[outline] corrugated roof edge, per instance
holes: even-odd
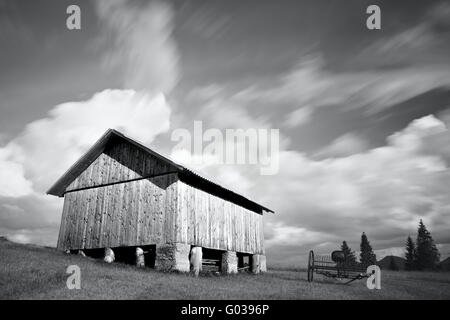
[[[233,202],[242,202],[246,204],[246,207],[258,208],[264,211],[274,213],[274,211],[251,200],[239,194],[205,178],[193,170],[181,165],[140,143],[135,140],[128,137],[122,133],[114,129],[108,129],[83,156],[72,165],[50,188],[47,192],[48,194],[62,197],[68,185],[98,157],[103,151],[107,143],[113,135],[120,137],[131,143],[137,147],[174,166],[180,173],[180,177],[184,182],[193,184],[200,183],[206,184],[204,191],[212,193],[207,187],[212,187],[214,190],[214,194],[221,196],[216,193],[224,193],[226,198],[231,198],[229,199],[224,199]]]

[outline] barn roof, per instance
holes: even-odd
[[[258,213],[269,212],[275,212],[241,195],[219,185],[199,175],[192,170],[185,167],[154,151],[119,132],[113,129],[108,129],[98,141],[76,162],[63,174],[47,192],[47,194],[63,197],[67,187],[86,169],[102,154],[109,141],[115,138],[123,139],[128,142],[147,153],[170,165],[175,169],[171,172],[177,172],[180,180],[192,186],[209,193]]]

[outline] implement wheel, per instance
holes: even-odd
[[[312,282],[313,281],[314,273],[314,254],[312,250],[309,252],[308,267],[307,272],[308,278],[308,282]]]

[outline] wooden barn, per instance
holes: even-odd
[[[145,253],[145,264],[161,270],[189,271],[191,266],[189,258],[194,248],[202,254],[204,263],[215,265],[224,273],[235,273],[240,268],[248,268],[257,273],[266,269],[263,228],[263,213],[273,211],[209,180],[157,153],[113,129],[109,129],[46,193],[64,198],[64,203],[57,248],[61,250],[81,251],[98,255],[108,250],[124,256],[137,248]]]

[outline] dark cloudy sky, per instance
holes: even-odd
[[[44,194],[48,188],[107,128],[113,127],[173,158],[171,134],[177,128],[193,129],[193,120],[202,120],[204,128],[277,128],[281,132],[280,171],[274,176],[261,176],[257,168],[209,163],[195,169],[274,209],[277,214],[264,217],[268,258],[298,264],[310,248],[327,253],[345,239],[357,250],[361,232],[365,231],[380,257],[390,252],[400,255],[407,234],[414,235],[420,217],[432,232],[443,256],[450,256],[450,132],[450,4],[446,1],[248,1],[80,1],[0,1],[0,233],[16,241],[55,245],[63,201]],[[70,31],[66,28],[66,7],[76,3],[81,7],[82,30]],[[367,30],[365,9],[372,3],[381,7],[381,30]]]

